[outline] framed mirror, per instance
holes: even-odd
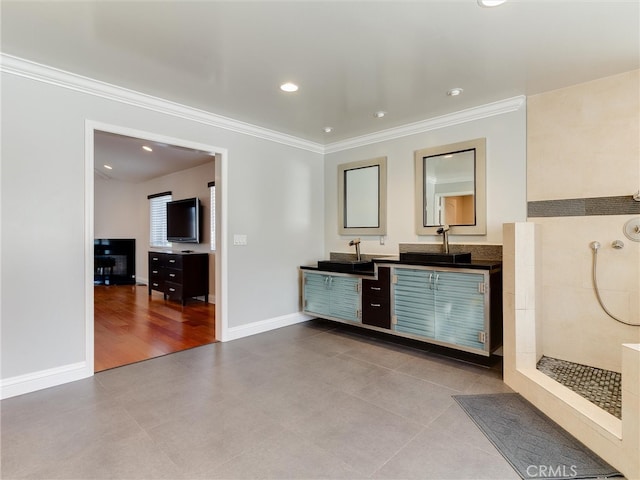
[[[354,162],[338,165],[338,229],[340,235],[386,235],[386,189],[387,177],[386,156],[373,159]]]
[[[419,235],[436,235],[439,227],[445,224],[451,226],[450,233],[458,235],[486,235],[486,139],[481,138],[468,141],[419,150],[415,152],[416,208],[416,230]]]

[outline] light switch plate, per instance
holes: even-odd
[[[234,234],[234,245],[238,246],[242,246],[247,245],[247,235],[245,234]]]

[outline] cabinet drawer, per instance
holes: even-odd
[[[165,282],[161,279],[150,279],[149,284],[151,289],[159,291],[164,291],[164,284]]]
[[[374,298],[389,298],[389,289],[383,286],[379,286],[376,281],[367,280],[363,280],[363,287],[362,285],[363,293],[363,297]]]
[[[183,286],[180,284],[167,281],[165,284],[164,292],[170,297],[178,298],[182,298]]]
[[[391,282],[391,270],[388,268],[379,267],[378,270],[378,277],[376,280],[362,279],[362,295],[381,298],[389,298],[389,290]]]
[[[149,268],[157,269],[158,268],[164,264],[163,260],[166,255],[157,253],[151,253],[150,251],[149,256]]]
[[[164,270],[165,274],[165,281],[179,284],[183,284],[183,271],[181,270],[167,268]]]
[[[385,300],[381,299],[371,298],[365,301],[363,297],[362,310],[362,323],[364,324],[376,326],[389,329],[391,325],[390,312],[390,303],[388,299]]]
[[[169,268],[183,269],[182,268],[183,264],[182,257],[181,255],[177,255],[169,254],[165,256],[165,261],[164,265]]]
[[[390,291],[390,268],[378,268],[378,279],[374,280],[368,279],[363,279],[362,284],[363,302],[365,298],[374,298],[389,299]]]

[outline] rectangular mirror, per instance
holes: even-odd
[[[483,138],[419,150],[415,152],[416,206],[416,230],[419,235],[435,235],[438,228],[443,225],[450,225],[450,234],[465,235],[479,235],[486,234],[486,175],[485,171],[486,157],[486,140]]]
[[[338,201],[339,235],[386,235],[386,157],[380,157],[375,159],[342,164],[338,166]]]

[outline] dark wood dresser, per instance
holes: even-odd
[[[164,298],[180,300],[183,306],[188,298],[204,296],[204,300],[208,303],[209,283],[208,253],[149,252],[149,295],[155,290],[163,293]]]

